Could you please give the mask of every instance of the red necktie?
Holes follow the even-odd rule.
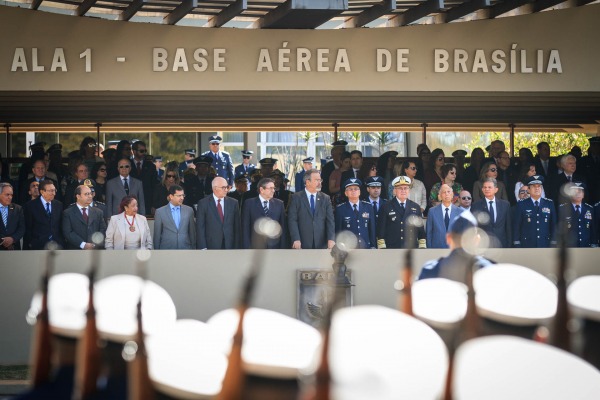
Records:
[[[221,204],[221,199],[218,199],[218,202],[217,207],[218,213],[222,223],[224,222],[224,217],[223,210]]]
[[[83,218],[87,225],[88,221],[88,216],[86,208],[82,208],[82,214]]]

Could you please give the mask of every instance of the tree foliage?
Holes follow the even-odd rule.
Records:
[[[515,143],[514,141],[515,156],[518,155],[518,150],[522,148],[529,148],[535,156],[537,152],[536,144],[540,142],[548,142],[551,150],[551,156],[556,156],[569,153],[574,146],[579,146],[585,156],[589,147],[588,136],[584,133],[541,132],[521,132],[515,134]],[[506,132],[483,132],[475,134],[474,138],[468,143],[464,145],[464,149],[470,154],[473,149],[477,147],[484,149],[495,140],[502,140],[505,144],[507,151],[510,147],[510,135]]]

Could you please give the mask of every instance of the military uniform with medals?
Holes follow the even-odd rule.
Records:
[[[523,199],[518,202],[513,227],[513,233],[514,247],[521,248],[544,248],[556,246],[555,228],[557,221],[557,217],[554,202],[550,199],[540,197],[537,201],[537,207],[533,198]],[[529,179],[528,184],[543,184],[543,178],[539,176],[533,176]]]
[[[354,206],[349,200],[335,207],[335,229],[336,233],[346,230],[354,233],[358,240],[358,248],[367,249],[376,248],[376,233],[375,216],[373,208],[368,202],[360,201],[356,204],[356,212]],[[360,188],[361,182],[357,179],[351,179],[348,181],[356,181],[352,183]]]
[[[234,181],[234,169],[230,154],[227,152],[220,150],[215,154],[211,151],[205,152],[201,155],[210,157],[212,161],[212,167],[216,170],[217,176],[222,177],[227,181],[228,185],[232,186]],[[222,139],[219,135],[214,135],[209,138],[209,143],[221,143]]]

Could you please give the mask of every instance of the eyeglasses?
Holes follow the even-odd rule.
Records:
[[[311,179],[312,182],[321,183],[324,181],[321,179]]]
[[[519,190],[519,192],[517,193],[522,194],[529,194],[529,191],[525,190]]]
[[[497,170],[496,168],[491,168],[487,171],[494,172],[498,171]]]
[[[346,188],[346,191],[354,192],[356,191],[360,191],[360,188],[356,187],[348,187],[350,188]]]
[[[87,146],[91,148],[94,147],[98,146],[95,144],[97,143],[88,143]]]
[[[121,169],[129,169],[130,167],[130,165],[122,165],[117,168]]]
[[[465,197],[461,197],[461,199],[466,201],[467,200],[472,200],[472,198],[468,196],[463,196]]]
[[[104,168],[102,168],[97,171],[99,172],[104,172],[108,171]]]
[[[176,178],[176,175],[169,174],[165,176],[168,178]]]
[[[437,160],[439,161],[443,161],[444,159],[444,157],[438,157]]]
[[[142,154],[143,154],[147,152],[147,150],[145,149],[139,149],[135,151]]]
[[[408,169],[415,171],[417,170],[417,167],[413,166],[408,168]]]
[[[219,187],[218,186],[214,187],[222,190],[228,190],[229,188],[229,186],[223,186]]]

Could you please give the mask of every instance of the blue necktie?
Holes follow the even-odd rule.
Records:
[[[493,201],[489,201],[489,209],[491,224],[494,224],[495,222],[495,214],[493,206]]]
[[[268,201],[264,200],[263,203],[263,207],[264,215],[267,216],[269,215]]]
[[[7,221],[8,207],[6,207],[2,206],[2,213],[1,211],[2,216],[2,220],[5,227],[6,229],[7,225]]]
[[[446,231],[448,230],[450,218],[449,217],[449,208],[445,208],[445,213],[444,222],[446,230]]]
[[[50,203],[46,203],[46,213],[49,218],[51,217]]]
[[[314,196],[315,195],[311,194],[310,199],[310,205],[312,214],[314,217],[315,211],[315,205]]]
[[[180,226],[180,208],[178,207],[173,207],[172,210],[174,221],[177,228],[178,230]]]

